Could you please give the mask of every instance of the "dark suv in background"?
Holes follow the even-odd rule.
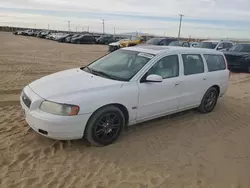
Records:
[[[109,44],[113,42],[116,42],[118,40],[116,39],[112,36],[102,36],[98,38],[97,37],[96,43],[99,44]]]
[[[155,45],[159,45],[168,46],[171,42],[176,41],[177,41],[177,39],[171,38],[161,38],[155,37],[153,38],[152,38],[145,42],[145,44]]]
[[[96,42],[96,38],[95,40],[94,36],[90,35],[79,35],[81,36],[77,37],[71,39],[71,43],[80,44],[94,44]]]

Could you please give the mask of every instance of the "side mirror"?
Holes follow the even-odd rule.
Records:
[[[162,82],[163,80],[164,79],[160,76],[155,74],[150,74],[152,75],[148,75],[146,79],[146,82]]]
[[[222,50],[223,48],[224,47],[219,47],[221,46],[217,47],[217,50]]]

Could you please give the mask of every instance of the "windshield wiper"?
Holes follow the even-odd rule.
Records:
[[[114,77],[104,72],[95,70],[92,69],[92,73],[102,76],[104,76],[104,77],[116,80]]]
[[[92,74],[93,72],[93,70],[87,66],[84,68],[87,68]]]

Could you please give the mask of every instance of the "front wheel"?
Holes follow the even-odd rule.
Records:
[[[93,114],[88,122],[86,127],[84,137],[89,141],[91,145],[98,146],[105,146],[113,143],[120,135],[123,130],[125,123],[125,119],[123,114],[121,110],[115,106],[111,105],[112,106],[107,106],[102,108],[98,110]]]
[[[202,113],[207,113],[211,112],[214,108],[216,106],[219,93],[218,92],[216,88],[215,87],[211,87],[211,88],[207,90],[207,91],[203,97],[202,101],[199,107],[198,106],[198,111]]]

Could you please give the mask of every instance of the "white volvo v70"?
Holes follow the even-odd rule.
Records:
[[[116,51],[105,56],[84,67],[67,70],[52,74],[39,79],[31,83],[24,88],[20,97],[20,101],[25,113],[26,120],[30,127],[40,134],[49,138],[63,140],[80,139],[84,137],[93,145],[102,146],[113,143],[119,136],[123,130],[124,126],[134,124],[167,115],[189,109],[196,108],[203,113],[207,113],[213,110],[218,100],[227,90],[229,78],[229,73],[226,60],[223,54],[217,51],[207,49],[144,45],[146,46],[124,48]]]

